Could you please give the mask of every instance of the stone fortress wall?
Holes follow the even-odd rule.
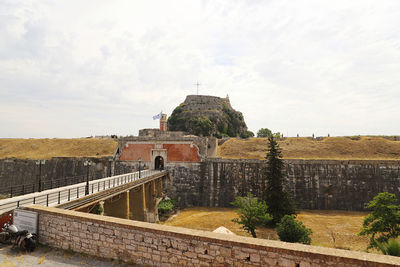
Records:
[[[387,267],[400,265],[400,259],[397,257],[320,247],[269,240],[215,233],[147,223],[73,211],[37,206],[33,206],[27,209],[38,212],[38,225],[40,242],[54,247],[76,251],[106,258],[120,259],[127,262],[141,265],[160,266],[266,266],[291,267],[332,266],[376,266]]]
[[[353,210],[358,211],[365,210],[365,205],[376,195],[381,192],[388,192],[396,194],[400,199],[400,161],[357,161],[313,160],[285,160],[286,165],[287,183],[286,187],[292,194],[300,209],[314,209]],[[200,162],[167,162],[165,168],[170,169],[171,185],[168,192],[170,197],[179,199],[180,206],[198,206],[227,207],[234,197],[239,195],[243,196],[248,192],[260,197],[265,187],[265,182],[262,178],[261,170],[265,162],[258,160],[244,160],[210,158]],[[6,159],[0,161],[0,188],[4,189],[13,186],[25,184],[37,183],[39,171],[34,160]],[[87,170],[83,163],[87,158],[54,158],[47,161],[42,167],[42,181],[48,181],[80,175],[86,177]],[[114,160],[110,157],[105,158],[90,158],[94,163],[90,168],[90,175],[96,178],[101,178],[116,174],[131,172],[135,166],[136,162]]]
[[[224,105],[229,108],[232,108],[230,103],[229,98],[222,98],[214,96],[202,95],[188,95],[183,103],[188,104],[183,107],[183,110],[192,111],[196,111],[203,110],[201,111],[210,110],[221,110],[221,109]]]
[[[83,165],[85,160],[89,160],[94,163],[89,167],[89,176],[97,179],[119,174],[131,172],[133,167],[127,166],[120,161],[115,160],[111,157],[93,158],[81,158],[55,157],[45,162],[41,167],[41,178],[42,182],[49,181],[54,181],[68,177],[85,176],[87,175],[87,167]],[[38,183],[39,167],[36,163],[36,160],[24,159],[4,159],[0,160],[0,191],[4,191],[12,186],[29,185],[27,184]],[[28,187],[27,190],[31,190]]]
[[[400,199],[400,161],[362,161],[308,160],[285,160],[286,166],[287,181],[286,188],[291,191],[299,209],[322,209],[363,211],[368,202],[376,195],[381,192],[388,192],[396,194]],[[172,186],[169,193],[173,197],[179,198],[181,206],[197,206],[228,207],[230,202],[234,201],[235,196],[244,196],[249,192],[260,198],[265,188],[265,182],[262,177],[262,169],[266,162],[259,160],[238,160],[213,158],[194,166],[182,166],[171,169]]]

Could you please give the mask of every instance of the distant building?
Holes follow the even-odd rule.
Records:
[[[160,122],[160,129],[143,129],[139,130],[139,136],[122,137],[118,139],[119,145],[117,155],[118,159],[138,168],[139,160],[142,165],[152,169],[157,169],[189,163],[199,163],[203,161],[208,157],[216,157],[217,139],[213,137],[201,137],[189,135],[185,132],[177,131],[167,131],[167,115],[163,113]]]

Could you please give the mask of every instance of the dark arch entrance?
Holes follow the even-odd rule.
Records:
[[[155,169],[158,170],[163,170],[164,168],[164,161],[163,157],[159,156],[158,155],[155,159]]]

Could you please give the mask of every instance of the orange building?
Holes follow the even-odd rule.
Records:
[[[131,165],[137,166],[140,160],[142,165],[150,169],[158,169],[185,163],[199,163],[203,161],[208,157],[216,156],[217,139],[213,137],[201,137],[180,135],[176,136],[174,132],[163,132],[163,134],[156,137],[152,136],[154,135],[119,138],[119,146],[117,155],[119,160],[131,163]],[[146,133],[152,133],[148,128]]]

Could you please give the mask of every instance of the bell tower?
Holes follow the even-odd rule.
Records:
[[[166,132],[167,130],[167,114],[162,114],[160,120],[160,131],[162,132]]]

